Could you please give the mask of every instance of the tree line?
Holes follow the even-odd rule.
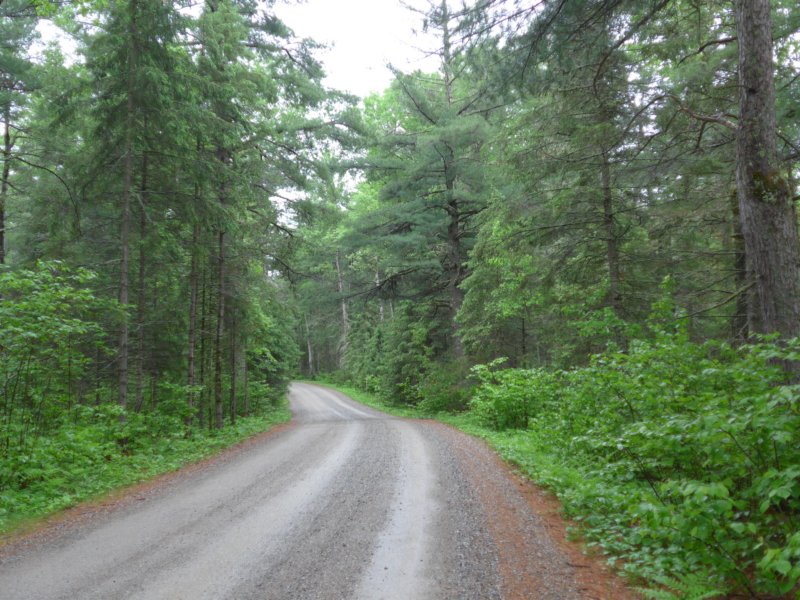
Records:
[[[675,320],[686,322],[695,340],[720,339],[741,343],[772,332],[788,339],[798,334],[796,201],[797,129],[797,14],[790,4],[759,2],[557,2],[523,3],[486,1],[458,8],[434,1],[422,16],[427,30],[438,38],[438,73],[397,73],[390,88],[365,100],[364,119],[372,137],[360,165],[365,178],[353,191],[328,187],[310,196],[311,209],[301,215],[299,233],[310,241],[299,249],[298,268],[314,275],[300,279],[300,305],[309,329],[301,336],[307,373],[344,369],[362,382],[371,377],[412,388],[437,364],[486,362],[502,356],[517,366],[574,366],[611,344],[621,349],[640,336],[665,284],[676,303]],[[378,345],[392,355],[409,349],[409,374],[403,374],[405,359],[387,366],[371,358]]]
[[[483,428],[518,433],[522,466],[536,456],[538,472],[586,522],[589,535],[647,581],[706,595],[717,590],[758,595],[789,593],[800,577],[795,520],[800,508],[795,338],[800,327],[797,215],[800,14],[793,2],[760,0],[539,0],[480,0],[466,4],[435,0],[417,10],[422,27],[436,42],[437,71],[394,72],[388,89],[361,100],[323,87],[318,45],[296,37],[267,1],[208,0],[200,6],[145,0],[56,4],[0,1],[0,107],[3,135],[0,229],[0,384],[2,399],[0,518],[54,473],[30,463],[51,460],[78,435],[94,467],[134,454],[146,439],[188,439],[276,407],[291,376],[333,377],[422,412],[465,411]],[[76,44],[71,54],[51,44],[35,59],[36,24],[45,17],[58,24]],[[611,498],[602,517],[591,508]]]
[[[6,0],[0,3],[0,113],[4,132],[0,197],[0,526],[18,514],[52,510],[103,488],[143,476],[153,463],[175,464],[180,452],[189,457],[253,429],[255,422],[281,414],[286,386],[299,361],[295,333],[299,315],[293,308],[292,289],[280,275],[280,262],[295,242],[286,214],[292,195],[313,185],[330,167],[332,156],[352,148],[360,120],[351,97],[324,88],[314,41],[298,38],[274,13],[271,3],[211,1],[201,5],[145,0],[61,4]],[[41,41],[36,25],[45,19],[57,25],[73,45]]]
[[[427,32],[436,39],[437,72],[397,72],[388,90],[364,99],[365,152],[351,161],[364,175],[355,187],[338,178],[310,195],[298,216],[293,270],[285,272],[296,293],[303,372],[347,384],[421,415],[437,415],[493,442],[497,450],[530,476],[557,493],[567,514],[576,518],[587,541],[617,560],[651,598],[794,597],[800,577],[800,479],[800,417],[797,392],[798,266],[797,214],[799,17],[796,5],[779,1],[598,0],[523,2],[484,0],[462,6],[435,0],[419,15]]]

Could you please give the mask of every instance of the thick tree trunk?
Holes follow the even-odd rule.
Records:
[[[188,336],[188,348],[187,383],[189,387],[187,402],[189,408],[191,409],[195,403],[196,368],[197,322],[198,296],[198,248],[200,229],[199,223],[195,223],[193,227],[192,240],[190,273],[189,278],[190,298],[189,313]]]
[[[748,324],[750,333],[759,334],[778,332],[784,338],[800,335],[800,254],[795,213],[789,184],[778,159],[772,51],[770,0],[736,0],[737,35],[739,47],[739,68],[740,108],[737,135],[736,172],[738,202],[747,261],[748,280],[752,285],[748,299]]]
[[[6,249],[5,234],[6,208],[7,198],[10,181],[10,171],[11,153],[13,148],[10,123],[11,115],[11,109],[10,102],[4,106],[3,112],[4,132],[2,181],[0,184],[0,264],[4,264],[6,260],[5,247]]]
[[[609,278],[608,304],[617,316],[621,317],[621,298],[620,285],[621,277],[618,241],[616,230],[613,200],[610,163],[607,153],[603,150],[602,157],[603,161],[601,167],[601,180],[603,208],[603,223],[606,242],[606,255]]]

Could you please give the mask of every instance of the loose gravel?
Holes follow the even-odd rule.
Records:
[[[132,488],[127,496],[81,509],[0,550],[0,596],[5,600],[105,599],[278,600],[412,600],[623,599],[635,597],[596,560],[585,557],[575,545],[564,542],[564,526],[551,499],[514,475],[483,443],[437,422],[397,419],[362,406],[332,390],[307,384],[293,384],[290,395],[295,423],[216,459],[144,487]]]

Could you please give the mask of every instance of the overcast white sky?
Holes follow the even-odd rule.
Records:
[[[438,68],[437,60],[425,56],[426,40],[423,35],[414,35],[413,31],[421,29],[421,15],[406,8],[397,0],[281,0],[277,0],[274,9],[279,17],[300,37],[309,37],[330,47],[320,51],[318,58],[323,62],[327,76],[325,82],[328,86],[364,97],[374,92],[380,92],[387,88],[392,77],[386,66],[389,62],[404,71],[419,69],[433,71]],[[38,26],[45,41],[61,38],[68,55],[74,44],[49,22],[42,20]],[[407,0],[408,4],[422,8],[427,6],[427,0]]]
[[[433,71],[439,66],[432,59],[424,60],[425,39],[411,32],[421,28],[421,16],[403,7],[399,0],[306,0],[300,4],[277,2],[275,8],[279,17],[301,37],[308,37],[332,47],[319,56],[328,75],[325,82],[328,86],[363,96],[384,90],[389,85],[392,76],[385,65],[391,63],[402,70],[423,69]],[[412,0],[407,2],[413,6],[426,7],[426,0]]]

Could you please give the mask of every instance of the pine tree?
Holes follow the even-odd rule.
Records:
[[[30,91],[32,80],[32,66],[26,55],[27,49],[35,34],[36,16],[32,5],[24,0],[11,0],[0,3],[0,39],[4,40],[0,47],[0,119],[2,123],[2,173],[0,181],[0,265],[6,262],[6,238],[7,218],[6,209],[11,188],[12,166],[15,158],[14,150],[21,132],[19,125],[20,110],[25,101],[26,92]]]

